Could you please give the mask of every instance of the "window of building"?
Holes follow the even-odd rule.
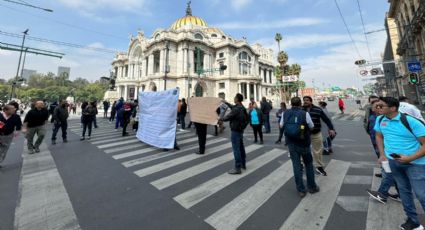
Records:
[[[160,51],[156,51],[153,53],[154,57],[154,73],[159,73],[160,71]]]
[[[224,52],[220,52],[222,53],[219,53],[219,58],[224,58]]]
[[[251,73],[251,59],[247,52],[243,51],[244,52],[239,53],[239,74],[244,75],[250,75]]]
[[[219,71],[220,75],[224,75],[224,71],[226,70],[221,70]],[[224,64],[224,62],[219,62],[219,66],[225,65]]]
[[[225,89],[225,83],[219,83],[219,89]]]
[[[272,83],[272,72],[270,69],[269,74],[269,83]]]
[[[222,36],[223,39],[226,39],[226,36]]]
[[[217,38],[218,37],[217,34],[212,34],[211,37],[213,38]]]
[[[158,34],[155,36],[155,40],[158,40],[160,38],[160,34]]]
[[[128,65],[126,65],[125,68],[125,77],[128,77]]]
[[[267,83],[267,71],[265,68],[263,71],[264,82]]]
[[[225,93],[220,93],[219,92],[218,97],[225,100]]]
[[[202,40],[203,40],[203,36],[200,34],[198,33],[194,35],[195,39]]]
[[[193,59],[194,67],[194,73],[197,73],[198,69],[198,65],[201,70],[204,69],[204,51],[200,50],[199,54],[200,54],[199,62],[201,63],[198,63],[198,53],[195,49],[194,54],[194,61]]]
[[[146,60],[145,72],[145,76],[148,76],[148,72],[149,60],[148,58],[144,59]]]

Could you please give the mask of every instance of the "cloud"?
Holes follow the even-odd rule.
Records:
[[[254,23],[246,22],[232,22],[220,24],[214,26],[222,29],[235,30],[242,30],[250,29],[248,30],[259,29],[266,29],[283,28],[292,27],[311,26],[323,24],[327,23],[328,21],[323,19],[317,18],[293,18],[291,19],[271,21],[258,22]]]
[[[237,10],[238,10],[248,5],[253,1],[251,0],[232,0],[231,3],[232,7]]]

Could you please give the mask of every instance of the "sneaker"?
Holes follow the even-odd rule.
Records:
[[[417,223],[415,223],[409,218],[408,218],[405,223],[401,224],[400,227],[401,230],[422,230],[424,229],[423,226]]]
[[[90,140],[91,138],[89,135],[87,139]]]
[[[331,147],[328,151],[329,153],[333,153],[333,151]]]
[[[261,146],[263,143],[264,145],[263,141],[260,141]]]
[[[276,144],[280,144],[282,142],[279,140],[274,143]]]
[[[389,194],[388,197],[389,198],[395,201],[401,202],[401,199],[399,195],[397,194]]]
[[[181,149],[177,146],[173,148],[175,149],[173,150],[177,150],[177,151]]]
[[[323,176],[327,176],[327,174],[323,168],[324,167],[317,167],[316,170],[317,173]]]
[[[81,137],[80,140],[81,141],[85,140],[85,137]]]
[[[237,169],[233,169],[229,171],[228,170],[228,174],[234,175],[239,174],[241,174],[241,169],[239,168]]]
[[[376,172],[375,177],[382,178],[382,173],[377,173]]]
[[[309,193],[313,194],[319,192],[320,190],[321,189],[317,186],[313,189],[309,189]]]
[[[63,142],[66,143],[68,142],[67,139],[64,139]]]
[[[323,155],[330,155],[330,154],[329,150],[323,150]]]
[[[306,192],[300,192],[298,193],[300,197],[300,198],[304,198],[306,196]]]
[[[34,154],[34,149],[28,149],[28,154]]]
[[[39,147],[34,147],[34,151],[37,153],[41,152],[40,151]]]
[[[387,198],[384,198],[379,192],[368,189],[366,190],[369,195],[374,199],[384,204],[386,204],[387,200]]]
[[[243,164],[241,167],[241,169],[246,170],[246,164]]]

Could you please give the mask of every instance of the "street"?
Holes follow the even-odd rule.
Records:
[[[278,134],[275,110],[271,115],[273,133],[264,135],[264,145],[253,144],[253,132],[249,126],[244,133],[247,156],[247,170],[240,175],[228,175],[226,171],[234,167],[229,128],[216,137],[212,126],[208,129],[206,155],[196,155],[197,137],[193,128],[177,131],[177,140],[181,149],[166,152],[139,142],[132,131],[130,136],[122,137],[105,118],[98,117],[99,128],[94,129],[91,140],[80,141],[80,120],[74,116],[69,122],[69,143],[62,143],[60,139],[53,147],[50,142],[50,128],[42,146],[41,153],[28,155],[22,135],[15,140],[0,172],[0,229],[187,229],[354,229],[396,229],[405,218],[401,203],[390,200],[385,205],[370,199],[365,190],[379,186],[380,179],[373,176],[379,169],[369,139],[363,129],[362,122],[364,111],[359,110],[353,101],[347,101],[347,111],[343,116],[337,113],[337,102],[329,102],[328,108],[332,115],[334,124],[338,133],[333,145],[334,153],[325,157],[327,177],[316,175],[317,182],[320,187],[320,192],[301,199],[296,192],[291,163],[285,144],[275,144]],[[422,212],[421,221],[425,220]]]

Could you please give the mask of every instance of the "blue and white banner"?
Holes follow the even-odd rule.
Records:
[[[138,139],[150,145],[160,148],[172,149],[174,146],[176,131],[176,120],[179,92],[179,88],[158,92],[139,92],[139,126],[137,134]]]

